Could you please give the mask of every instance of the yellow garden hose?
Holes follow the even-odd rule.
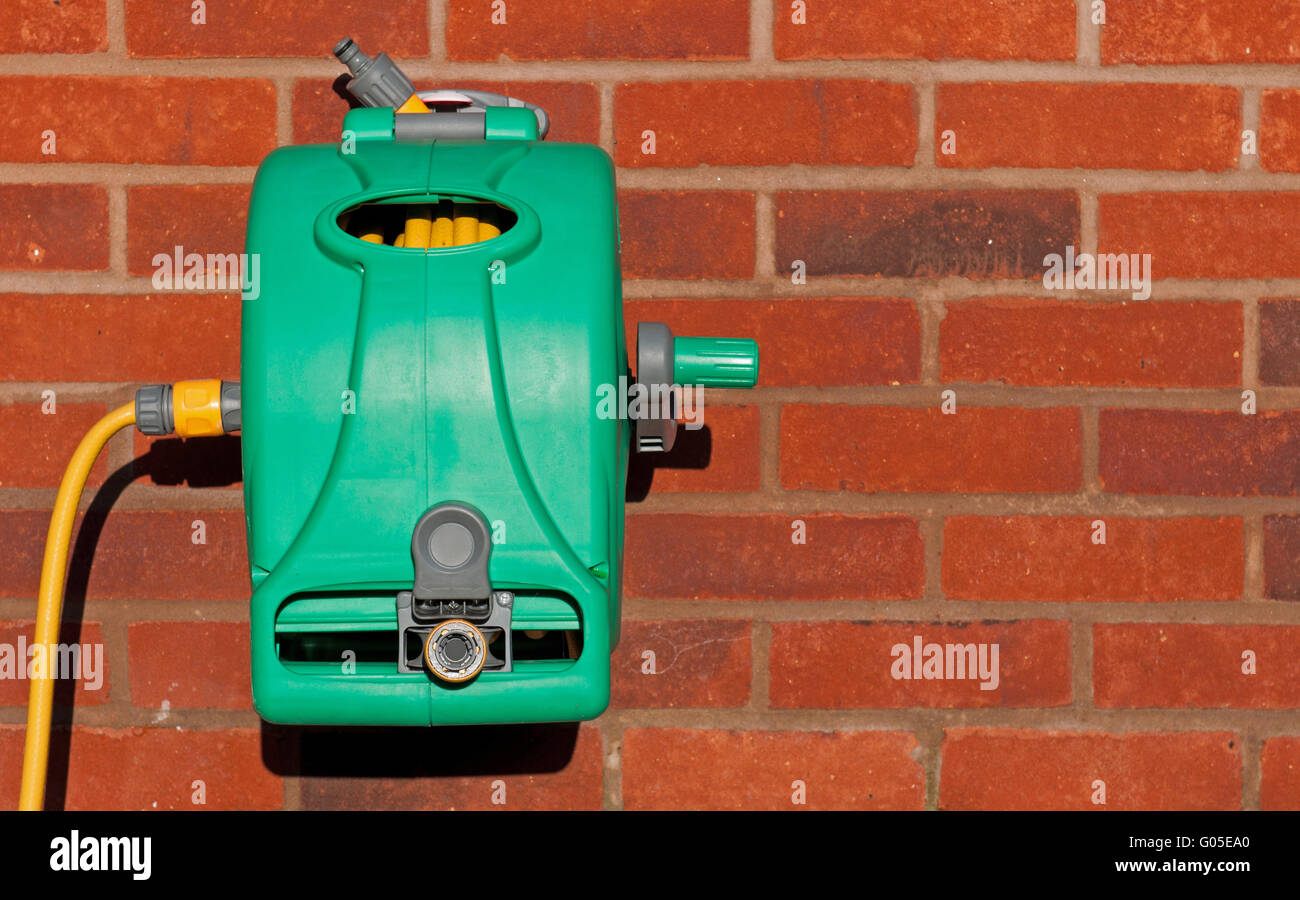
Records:
[[[121,430],[134,424],[137,417],[133,402],[120,407],[99,420],[82,439],[71,459],[60,484],[54,506],[46,542],[40,579],[34,641],[36,646],[48,648],[57,643],[60,627],[63,590],[71,533],[85,482],[96,459],[108,440]],[[47,651],[45,665],[33,668],[30,690],[19,805],[19,810],[42,810],[44,800],[54,691],[53,670],[47,661],[54,656]]]
[[[490,202],[459,202],[443,199],[435,203],[428,202],[408,204],[395,203],[366,205],[340,215],[337,223],[340,228],[365,242],[417,250],[440,249],[465,246],[493,239],[509,228],[514,217],[501,207]]]
[[[239,383],[209,379],[177,382],[173,385],[151,385],[138,390],[134,401],[112,411],[97,422],[80,441],[64,473],[55,500],[44,553],[39,586],[34,646],[44,648],[44,664],[32,667],[19,803],[21,811],[38,811],[43,808],[48,761],[54,690],[53,648],[58,642],[71,534],[86,480],[99,454],[110,439],[121,430],[135,424],[143,434],[194,437],[223,434],[240,429],[242,422]]]
[[[462,246],[477,242],[479,229],[478,219],[472,216],[460,215],[457,209],[457,214],[453,221],[453,246]]]
[[[432,208],[427,205],[409,206],[406,216],[404,233],[398,237],[402,239],[399,245],[395,240],[395,245],[414,248],[426,248],[430,246],[430,240],[433,223]]]
[[[447,209],[443,209],[434,223],[430,248],[445,248],[453,245],[453,221],[449,214]],[[443,207],[449,207],[444,202]]]

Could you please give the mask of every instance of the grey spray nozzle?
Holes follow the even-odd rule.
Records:
[[[341,62],[345,64],[354,75],[359,73],[365,65],[372,62],[371,58],[362,52],[350,37],[345,37],[336,44],[333,53]]]
[[[334,47],[334,55],[347,66],[354,77],[347,84],[348,91],[366,107],[399,107],[409,99],[414,92],[413,83],[391,59],[383,52],[372,58],[366,55],[351,38],[347,36]]]

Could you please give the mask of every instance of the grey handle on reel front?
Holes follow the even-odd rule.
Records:
[[[488,107],[502,107],[525,108],[532,110],[537,117],[538,125],[538,140],[545,139],[549,131],[549,116],[540,106],[521,99],[485,91],[452,89],[439,89],[416,92],[416,96],[439,115],[454,112],[458,114],[479,115]]]

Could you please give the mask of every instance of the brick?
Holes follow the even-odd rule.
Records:
[[[212,289],[228,291],[234,288],[224,261],[216,261],[210,266],[205,258],[210,254],[238,254],[244,252],[248,203],[251,191],[248,185],[219,184],[215,185],[146,185],[129,187],[127,194],[128,233],[127,263],[131,275],[154,275],[154,259],[159,253],[168,256],[173,277],[178,275],[174,261],[175,247],[182,246],[184,255],[199,254],[205,257],[203,289],[208,289],[207,274],[213,277]],[[182,258],[182,265],[186,271],[192,267]]]
[[[1150,84],[1016,83],[971,82],[939,85],[936,96],[935,163],[944,168],[1020,167],[1025,168],[1149,169],[1223,171],[1237,166],[1241,129],[1241,95],[1239,89],[1206,85]],[[944,131],[955,131],[955,154],[942,153]]]
[[[294,82],[291,99],[292,144],[333,143],[340,141],[343,119],[350,109],[359,107],[360,103],[350,96],[339,78],[300,78]]]
[[[755,199],[752,193],[712,191],[673,192],[667,191],[620,191],[618,199],[621,223],[623,277],[628,278],[698,278],[745,279],[753,276],[755,261],[754,237]]]
[[[1201,708],[1300,709],[1300,628],[1262,625],[1244,626],[1160,623],[1094,624],[1093,629],[1093,673],[1095,705],[1105,708]],[[1246,674],[1245,651],[1254,651],[1254,673]]]
[[[9,0],[0,11],[0,33],[8,38],[7,53],[90,53],[107,49],[107,21],[105,0],[61,0],[57,4],[47,0]]]
[[[252,709],[248,624],[240,622],[205,622],[133,622],[128,625],[128,654],[131,671],[131,701],[134,706],[151,708]]]
[[[305,732],[301,738],[301,802],[304,809],[530,810],[601,809],[602,800],[603,759],[601,734],[595,727],[566,724],[390,730],[349,729],[345,731]],[[505,804],[491,802],[503,787]]]
[[[861,80],[783,80],[737,81],[708,80],[689,82],[626,83],[618,86],[615,93],[615,160],[620,167],[656,167],[790,165],[912,166],[917,148],[917,122],[911,85]],[[643,154],[644,130],[655,132],[655,154]],[[835,110],[831,118],[824,111]]]
[[[418,90],[440,88],[489,91],[523,99],[541,106],[549,114],[550,122],[549,141],[600,143],[600,104],[598,88],[592,83],[464,80],[437,80],[416,79],[415,85]],[[350,96],[336,79],[299,79],[294,83],[292,118],[294,143],[334,143],[340,139],[343,118],[350,107]]]
[[[1267,598],[1282,600],[1300,600],[1300,516],[1267,516],[1264,520],[1264,593]]]
[[[19,488],[57,488],[72,455],[84,435],[109,409],[104,403],[56,402],[55,413],[47,415],[42,412],[43,403],[21,403],[0,407],[0,458],[6,461],[0,473],[0,487]],[[87,480],[87,486],[92,488],[101,485],[106,475],[107,465],[102,454],[96,461]]]
[[[126,36],[129,57],[197,58],[220,57],[328,57],[341,35],[350,35],[364,51],[373,56],[382,51],[394,57],[425,57],[430,49],[426,0],[385,0],[382,14],[376,14],[374,4],[363,0],[277,0],[272,4],[259,0],[207,0],[206,24],[193,23],[191,4],[164,0],[128,0],[126,7]]]
[[[1265,740],[1261,760],[1260,806],[1263,810],[1300,810],[1300,737],[1278,737]]]
[[[646,621],[624,620],[619,644],[612,657],[612,708],[657,708],[740,707],[747,703],[750,696],[751,668],[751,626],[748,621],[696,620]],[[652,659],[646,659],[645,653],[653,653]]]
[[[110,515],[95,511],[86,529],[83,515],[74,531],[72,560],[68,578],[70,595],[83,592],[90,599],[155,599],[185,601],[247,600],[250,592],[242,510],[194,510],[170,512],[114,510]],[[0,510],[0,597],[35,598],[49,514],[44,510]],[[194,521],[203,521],[206,544],[192,543]]]
[[[26,382],[168,382],[195,377],[220,377],[237,381],[239,369],[240,295],[176,293],[147,295],[68,295],[0,294],[0,381]],[[172,340],[176,334],[201,335],[203,339],[179,345]],[[49,340],[56,333],[61,340]]]
[[[81,621],[79,615],[62,620],[58,642],[70,651],[55,658],[49,671],[56,675],[54,702],[57,707],[81,707],[101,705],[110,701],[110,663],[100,622]],[[16,621],[0,621],[0,673],[0,707],[27,707],[31,682],[26,677],[32,657],[17,652],[21,635],[24,651],[30,650],[34,637],[34,619]],[[70,650],[71,645],[80,645],[79,654],[74,660]]]
[[[911,300],[888,298],[820,298],[769,300],[627,300],[624,305],[629,347],[634,347],[637,321],[662,321],[670,324],[676,334],[741,336],[756,339],[761,349],[759,386],[896,385],[920,380],[920,320],[915,304]],[[856,343],[847,353],[838,338],[843,335],[869,335],[871,340]]]
[[[1028,409],[961,406],[955,414],[946,415],[938,408],[871,407],[836,404],[787,404],[781,410],[780,478],[785,490],[926,493],[1060,493],[1077,491],[1082,483],[1082,455],[1079,410],[1069,408]]]
[[[108,194],[102,186],[77,184],[0,184],[0,271],[65,270],[101,271],[109,268]]]
[[[1107,64],[1286,63],[1300,60],[1300,48],[1288,37],[1300,27],[1300,5],[1293,0],[1145,0],[1139,4],[1112,3],[1107,5],[1107,22],[1101,30],[1102,62]]]
[[[1300,229],[1300,192],[1202,192],[1101,195],[1098,199],[1099,253],[1151,253],[1154,278],[1265,278],[1300,277],[1300,257],[1295,252],[1295,235]]]
[[[1001,0],[992,4],[978,0],[838,0],[834,3],[808,4],[805,24],[794,23],[790,3],[774,0],[774,42],[777,59],[932,59],[959,58],[983,59],[1074,60],[1076,50],[1074,5],[1068,0]]]
[[[1239,518],[1215,518],[1040,517],[1022,516],[1000,517],[957,516],[945,519],[942,567],[942,589],[950,600],[981,601],[1149,602],[1187,600],[1226,601],[1241,598],[1244,574],[1243,525]],[[1093,522],[1099,518],[1106,523],[1106,544],[1092,544]]]
[[[921,596],[924,584],[923,544],[916,521],[905,517],[870,517],[829,514],[728,516],[683,514],[636,514],[626,518],[624,593],[628,598],[759,600],[801,600],[850,599],[903,600]],[[792,543],[794,537],[803,537],[806,543]]]
[[[781,732],[630,728],[624,734],[622,750],[624,806],[630,810],[704,809],[719,810],[848,809],[920,809],[924,801],[924,773],[913,755],[919,746],[913,734],[895,731]],[[802,781],[803,804],[792,802],[800,787]]]
[[[1043,256],[1079,242],[1079,211],[1077,195],[1071,191],[957,191],[832,191],[784,192],[776,194],[776,259],[778,272],[790,272],[795,259],[805,262],[808,275],[854,275],[896,277],[1041,278]]]
[[[942,748],[940,808],[950,810],[1073,810],[1086,809],[1137,810],[1235,810],[1241,808],[1242,758],[1240,739],[1228,732],[1101,733],[979,728],[947,729]],[[1097,779],[1105,783],[1105,805],[1093,804]]]
[[[944,382],[991,382],[1036,386],[1225,387],[1241,384],[1243,321],[1241,304],[1233,302],[1096,302],[998,298],[949,303],[940,326],[940,375]]]
[[[268,768],[267,756],[273,765],[283,765],[283,755],[278,747],[266,744],[257,728],[200,730],[172,728],[135,728],[119,729],[75,727],[69,737],[65,730],[55,730],[51,743],[50,779],[46,797],[46,809],[97,810],[203,809],[207,810],[280,809],[283,805],[282,779]],[[0,725],[0,803],[7,809],[16,807],[25,728],[21,725]],[[196,781],[203,781],[204,805],[195,804]],[[66,770],[66,783],[58,776]]]
[[[1099,479],[1106,491],[1114,493],[1213,496],[1296,496],[1300,488],[1300,411],[1261,411],[1251,416],[1235,411],[1203,411],[1120,409],[1100,410]]]
[[[505,21],[494,25],[492,0],[452,0],[447,7],[446,39],[448,59],[494,61],[504,57],[515,60],[634,59],[746,59],[749,53],[749,0],[714,0],[706,5],[689,0],[636,0],[615,4],[594,0],[510,0],[505,12]]]
[[[1273,385],[1300,386],[1300,299],[1264,299],[1259,301],[1260,339],[1259,378],[1262,383]]]
[[[759,409],[752,406],[722,406],[711,403],[705,395],[702,407],[698,408],[703,427],[697,430],[679,429],[674,447],[669,453],[636,455],[630,461],[629,484],[639,491],[651,490],[656,493],[757,491],[760,485],[759,456]]]
[[[133,435],[135,457],[132,462],[132,473],[134,478],[149,484],[169,486],[183,485],[194,488],[239,488],[242,484],[241,440],[237,435],[208,436],[189,440],[173,437],[149,437],[137,433]]]
[[[1034,620],[1019,622],[775,622],[769,653],[771,706],[783,709],[1053,707],[1071,703],[1071,655],[1069,622]],[[964,645],[989,644],[998,645],[995,678],[982,678],[976,663],[967,669],[966,657],[955,651],[951,675],[960,660],[962,677],[943,680],[914,678],[913,649],[917,635],[924,643]],[[908,654],[893,652],[901,643]],[[914,663],[921,666],[924,651]]]
[[[1292,172],[1300,171],[1300,90],[1292,89],[1261,90],[1260,124],[1258,134],[1258,148],[1261,167],[1269,171]]]
[[[276,102],[274,85],[267,79],[78,76],[0,76],[0,91],[8,98],[7,113],[13,135],[23,137],[0,144],[0,161],[65,163],[70,162],[227,166],[256,165],[276,146]],[[55,154],[44,154],[46,130],[55,132]],[[106,108],[116,112],[105,116]]]

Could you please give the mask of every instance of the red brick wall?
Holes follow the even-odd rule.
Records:
[[[30,630],[42,542],[60,469],[86,425],[142,383],[238,372],[238,297],[220,293],[155,294],[151,257],[179,243],[196,252],[238,252],[254,166],[276,144],[332,139],[345,110],[329,50],[343,34],[400,59],[418,83],[493,87],[546,105],[556,139],[599,142],[619,164],[628,320],[665,319],[680,333],[749,333],[763,343],[762,387],[752,393],[710,393],[707,466],[699,435],[638,480],[645,497],[628,506],[626,618],[610,713],[580,726],[358,733],[264,727],[250,707],[238,442],[115,439],[94,474],[70,581],[68,635],[106,645],[108,673],[101,691],[75,686],[74,729],[55,735],[51,806],[192,808],[201,789],[208,808],[463,807],[550,807],[792,807],[803,782],[807,807],[1093,808],[1103,781],[1107,808],[1300,808],[1300,182],[1300,0],[1112,0],[1099,27],[1086,0],[807,0],[804,24],[790,0],[504,0],[505,24],[493,24],[491,0],[207,0],[202,26],[182,0],[13,0],[0,7],[0,110],[7,127],[0,149],[0,641]],[[1151,253],[1156,284],[1148,300],[1123,291],[1047,291],[1041,258],[1069,245],[1081,252]],[[1000,647],[1000,684],[892,678],[891,649],[915,637]],[[15,802],[26,683],[0,682],[0,804]],[[1242,414],[1243,390],[1255,391],[1257,413]],[[940,410],[944,390],[955,391],[956,414]]]

